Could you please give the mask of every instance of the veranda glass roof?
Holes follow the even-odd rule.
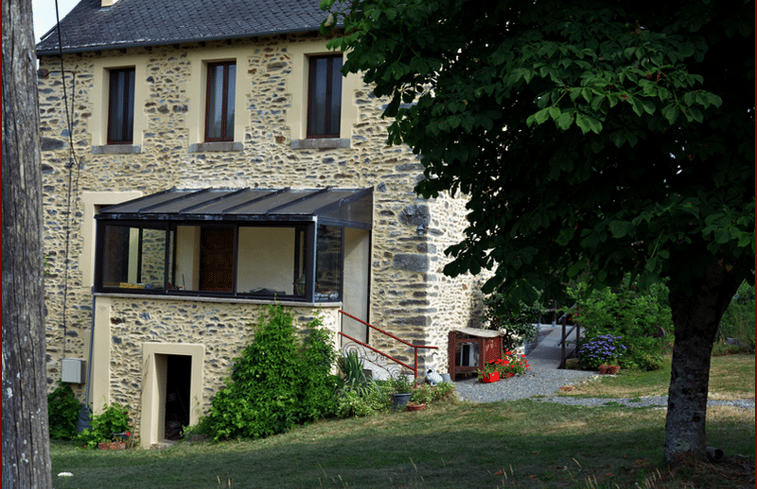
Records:
[[[316,221],[320,224],[325,224],[370,229],[372,222],[372,188],[360,189],[339,189],[328,187],[321,189],[254,189],[250,188],[234,189],[207,188],[203,189],[171,189],[118,204],[102,208],[95,218],[108,220],[153,221],[247,221],[251,222],[300,221]]]

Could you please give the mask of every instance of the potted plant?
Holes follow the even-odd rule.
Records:
[[[480,382],[485,383],[490,383],[495,382],[500,380],[500,375],[496,361],[494,361],[485,365],[484,369],[479,371],[479,378]]]
[[[524,355],[505,349],[501,358],[494,361],[495,364],[501,378],[509,378],[518,375],[524,374],[531,368],[525,356]]]
[[[410,411],[416,411],[424,409],[428,403],[430,403],[434,400],[435,392],[435,387],[430,385],[420,385],[412,389],[411,399],[406,408]]]
[[[399,374],[397,376],[391,378],[392,398],[394,410],[397,410],[405,407],[408,403],[412,394],[412,385],[407,375]]]
[[[102,442],[98,443],[98,449],[110,449],[123,450],[127,448],[127,442],[130,436],[130,432],[126,431],[126,432],[117,433],[113,433],[111,441],[107,442]]]

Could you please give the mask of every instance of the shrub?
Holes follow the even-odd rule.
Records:
[[[254,338],[234,361],[230,378],[212,400],[208,415],[197,426],[217,440],[231,438],[259,438],[285,432],[296,424],[333,414],[336,407],[334,396],[336,389],[336,377],[330,373],[336,356],[327,331],[320,329],[321,323],[320,318],[316,318],[307,325],[309,332],[301,343],[297,338],[293,315],[278,304],[274,304],[262,315],[254,331]]]
[[[112,439],[116,433],[128,432],[129,428],[129,418],[128,409],[115,402],[110,406],[105,405],[103,413],[92,415],[90,421],[90,427],[83,430],[76,438],[77,441],[84,442],[88,448],[95,449],[99,443],[108,441]]]
[[[728,344],[729,338],[733,344],[729,345],[735,352],[746,351],[754,351],[755,345],[755,289],[746,282],[743,282],[725,312],[720,323],[717,335],[717,343],[724,344]]]
[[[336,416],[341,418],[352,417],[362,417],[389,411],[391,404],[389,393],[391,388],[389,383],[376,383],[374,388],[363,393],[353,390],[347,390],[340,392],[337,402]]]
[[[620,359],[624,357],[627,350],[626,346],[621,343],[621,337],[608,334],[598,336],[581,344],[579,351],[579,355],[581,363],[585,368],[597,370],[601,364],[611,364],[620,365]]]
[[[537,302],[531,305],[519,302],[518,306],[507,306],[504,301],[504,296],[498,293],[494,293],[484,298],[485,309],[483,319],[487,324],[489,329],[499,330],[503,331],[503,347],[510,350],[514,350],[535,338],[538,331],[534,324],[541,314],[547,310]]]
[[[48,394],[48,415],[49,433],[51,439],[72,439],[77,436],[76,423],[81,408],[81,404],[76,398],[70,384],[58,381],[58,386],[52,393]]]
[[[442,382],[433,387],[433,397],[432,402],[443,401],[451,397],[454,392],[456,387],[454,383]]]
[[[435,388],[432,386],[427,384],[423,384],[411,390],[411,397],[410,401],[422,404],[426,404],[432,402],[434,399],[434,394]]]
[[[412,391],[413,385],[405,374],[398,374],[390,380],[391,385],[393,393],[409,393]]]
[[[669,337],[673,330],[672,319],[667,297],[669,289],[663,284],[653,284],[647,291],[640,293],[627,277],[618,287],[589,291],[586,283],[580,282],[571,287],[571,296],[576,302],[576,307],[571,311],[572,315],[585,331],[585,341],[590,342],[604,335],[619,335],[627,349],[625,354],[619,358],[620,365],[624,368],[646,370],[656,370],[662,367],[662,354],[665,343],[664,337]]]

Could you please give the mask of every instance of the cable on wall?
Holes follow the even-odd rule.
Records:
[[[67,307],[69,272],[70,238],[72,221],[71,213],[72,198],[79,190],[74,191],[74,186],[78,187],[80,165],[78,164],[74,146],[72,121],[71,114],[69,110],[66,86],[62,46],[62,37],[59,13],[58,0],[55,0],[56,18],[56,23],[59,46],[58,46],[61,77],[63,88],[63,96],[69,140],[69,160],[66,166],[68,170],[68,185],[66,207],[66,225],[64,261],[64,282],[62,315],[63,343],[62,358],[66,357],[67,323]],[[72,70],[72,93],[71,112],[73,112],[75,91],[76,72]],[[76,176],[74,179],[74,166],[76,170]]]

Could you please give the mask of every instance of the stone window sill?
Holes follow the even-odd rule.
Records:
[[[291,149],[295,150],[302,149],[325,149],[348,148],[350,147],[350,139],[330,138],[313,138],[309,139],[291,140]]]
[[[141,145],[111,144],[113,145],[92,146],[92,154],[141,154]]]
[[[239,152],[243,151],[243,143],[239,142],[230,142],[207,142],[190,144],[188,150],[189,153],[214,152]]]

